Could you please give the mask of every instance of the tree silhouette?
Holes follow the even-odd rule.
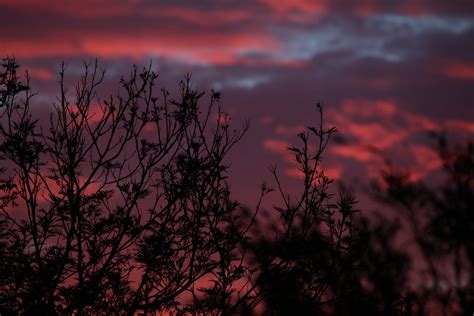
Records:
[[[235,248],[243,238],[237,211],[237,203],[231,199],[229,189],[225,181],[227,168],[223,158],[246,131],[230,130],[226,114],[220,110],[218,93],[213,93],[203,115],[199,102],[203,94],[191,89],[189,77],[180,83],[180,99],[170,99],[167,90],[161,90],[161,99],[155,96],[153,90],[157,75],[148,68],[141,71],[134,68],[129,77],[120,79],[122,91],[117,95],[101,100],[96,92],[105,75],[96,64],[86,64],[84,74],[75,86],[73,98],[65,83],[65,64],[59,75],[60,93],[51,111],[48,127],[31,115],[32,95],[28,77],[25,85],[21,84],[17,72],[18,64],[12,59],[5,59],[1,76],[2,100],[0,138],[0,153],[2,162],[0,236],[1,279],[0,284],[0,309],[4,312],[27,314],[117,314],[176,309],[186,293],[191,294],[196,307],[204,304],[195,285],[199,280],[209,279],[216,284],[212,289],[219,299],[222,307],[227,304],[230,284],[247,271],[236,263]],[[201,289],[210,294],[211,289]]]
[[[474,307],[474,244],[472,238],[474,231],[474,153],[471,141],[464,146],[449,146],[445,134],[433,134],[437,140],[436,151],[442,163],[443,179],[438,185],[410,180],[410,173],[394,166],[390,160],[382,174],[384,182],[382,187],[376,186],[376,199],[390,207],[404,224],[401,228],[402,233],[411,236],[411,245],[415,247],[415,253],[411,254],[403,250],[406,256],[412,255],[412,260],[422,267],[415,272],[421,281],[410,293],[414,304],[413,309],[420,315],[437,310],[444,315],[465,315],[471,313]],[[408,284],[399,290],[407,292]]]
[[[323,108],[317,103],[318,124],[298,134],[300,145],[288,147],[302,176],[300,192],[288,192],[275,167],[269,168],[274,180],[273,187],[262,183],[258,205],[251,209],[233,199],[227,179],[229,166],[228,153],[243,137],[248,127],[247,123],[237,130],[231,128],[229,116],[221,109],[219,92],[211,92],[206,106],[202,106],[205,94],[194,89],[188,75],[179,85],[179,96],[173,99],[165,88],[155,92],[157,75],[149,67],[139,70],[135,66],[128,77],[121,77],[117,94],[102,98],[98,93],[106,74],[96,63],[84,65],[84,73],[73,89],[66,83],[66,65],[62,65],[58,78],[59,92],[56,102],[40,112],[49,112],[49,118],[35,118],[39,105],[35,104],[28,74],[22,84],[15,59],[5,58],[0,73],[0,300],[0,313],[31,315],[134,315],[143,314],[262,315],[423,315],[438,307],[447,315],[464,314],[473,310],[473,272],[474,248],[471,238],[473,230],[473,144],[460,148],[449,146],[444,136],[438,136],[438,149],[447,177],[440,188],[410,181],[408,175],[389,164],[383,173],[384,185],[375,187],[376,199],[396,210],[398,217],[394,222],[382,216],[367,218],[358,211],[355,197],[341,185],[338,190],[322,169],[323,153],[337,129],[323,125]],[[398,248],[395,242],[397,233],[411,231],[416,254]],[[425,286],[413,287],[410,273],[421,260],[424,268],[416,273]],[[262,207],[269,194],[278,196],[272,209]]]
[[[275,208],[277,215],[267,234],[262,235],[252,246],[260,270],[259,283],[266,309],[265,314],[274,315],[289,315],[297,310],[299,314],[310,315],[334,312],[337,306],[345,296],[352,291],[358,263],[357,247],[359,240],[358,228],[354,224],[354,216],[357,211],[354,207],[355,199],[341,189],[339,198],[335,199],[330,191],[331,180],[327,177],[321,167],[322,155],[331,137],[337,130],[333,127],[326,129],[323,123],[323,110],[319,102],[317,106],[320,122],[317,127],[308,127],[307,131],[299,134],[301,146],[288,148],[294,155],[295,161],[303,179],[301,193],[296,195],[286,194],[275,167],[271,168],[283,206]],[[316,138],[315,145],[311,143],[312,137]]]

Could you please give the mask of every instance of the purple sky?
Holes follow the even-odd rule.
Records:
[[[317,124],[316,101],[321,99],[325,107],[327,123],[337,126],[346,143],[331,145],[323,162],[330,177],[347,180],[376,178],[381,165],[380,158],[368,151],[366,146],[375,146],[404,166],[413,170],[413,179],[424,179],[440,166],[431,149],[427,132],[446,130],[458,139],[473,138],[474,131],[474,1],[439,0],[383,1],[302,0],[218,1],[139,1],[0,0],[0,52],[3,56],[14,55],[21,64],[30,70],[34,87],[41,92],[37,98],[39,106],[51,104],[57,92],[56,75],[63,60],[69,63],[68,72],[72,83],[82,72],[82,60],[91,60],[97,57],[102,65],[107,67],[107,83],[110,93],[116,91],[119,75],[128,73],[132,64],[146,65],[151,61],[160,75],[160,84],[175,92],[178,81],[188,72],[192,73],[196,88],[207,91],[214,89],[222,91],[224,106],[237,124],[247,118],[252,122],[248,135],[232,154],[232,184],[240,196],[249,201],[256,199],[260,181],[271,179],[267,166],[274,163],[290,183],[300,177],[285,149],[305,126]]]

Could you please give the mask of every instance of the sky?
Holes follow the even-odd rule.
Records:
[[[190,72],[195,86],[202,91],[222,91],[223,105],[237,126],[246,119],[250,119],[250,130],[231,156],[231,183],[237,195],[249,203],[256,200],[260,183],[265,180],[271,183],[269,165],[275,165],[290,187],[295,186],[301,176],[285,147],[295,144],[297,134],[307,126],[317,125],[318,117],[315,105],[317,101],[322,101],[326,126],[336,126],[339,131],[338,141],[330,144],[323,162],[327,175],[337,180],[355,184],[377,179],[382,163],[380,157],[369,148],[375,148],[412,172],[413,180],[426,180],[441,165],[432,150],[433,141],[427,136],[430,131],[447,131],[453,139],[463,141],[474,137],[474,0],[353,1],[347,0],[257,0],[253,1],[233,0],[209,1],[93,0],[0,0],[0,56],[14,56],[19,63],[30,71],[33,87],[40,92],[37,98],[38,106],[50,106],[58,92],[57,77],[61,61],[67,62],[69,75],[72,81],[80,75],[83,62],[98,58],[101,65],[107,68],[106,84],[112,94],[116,90],[120,75],[128,73],[132,64],[147,65],[151,62],[159,74],[159,85],[176,91],[177,82]]]

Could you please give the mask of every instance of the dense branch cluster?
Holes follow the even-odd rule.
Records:
[[[97,87],[103,82],[104,74],[97,65],[86,65],[84,74],[71,95],[65,83],[64,64],[59,76],[60,93],[52,108],[47,129],[44,122],[33,118],[31,112],[31,92],[28,80],[25,86],[19,86],[15,61],[5,60],[3,78],[3,101],[0,152],[4,167],[2,171],[1,238],[2,281],[0,289],[2,306],[11,311],[29,313],[121,313],[125,311],[173,309],[185,292],[195,295],[194,284],[217,269],[241,238],[235,213],[237,204],[231,200],[225,180],[226,166],[222,160],[229,150],[242,136],[243,132],[231,131],[220,108],[217,95],[212,95],[207,114],[201,115],[198,102],[203,95],[191,89],[188,78],[180,84],[180,100],[169,100],[168,92],[163,90],[161,100],[152,93],[157,76],[149,68],[139,72],[135,67],[128,79],[121,78],[122,92],[103,101],[96,94]],[[210,111],[216,111],[218,119],[214,121]],[[21,91],[25,91],[23,100],[18,98]],[[230,257],[226,262],[226,269],[231,266]]]

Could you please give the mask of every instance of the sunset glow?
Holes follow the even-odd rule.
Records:
[[[410,190],[412,200],[400,202],[403,215],[370,218],[385,228],[369,232],[382,242],[367,250],[390,248],[391,244],[404,245],[405,231],[424,227],[429,211],[433,225],[425,231],[447,234],[433,210],[463,211],[462,199],[472,202],[469,193],[460,198],[446,188],[439,196],[428,191],[443,181],[442,168],[469,188],[473,176],[455,163],[471,163],[472,145],[466,146],[466,158],[449,148],[446,139],[457,148],[474,138],[474,1],[428,0],[396,1],[366,0],[221,0],[101,0],[0,0],[0,56],[18,61],[22,85],[28,78],[30,87],[7,83],[7,76],[0,77],[0,113],[10,126],[36,127],[51,134],[41,139],[52,148],[44,154],[60,158],[35,165],[37,170],[13,167],[19,159],[44,148],[36,143],[39,134],[0,133],[9,143],[1,151],[20,143],[29,148],[10,158],[8,175],[0,179],[0,191],[11,194],[11,200],[0,205],[6,217],[20,214],[23,207],[33,223],[43,204],[50,206],[52,220],[60,208],[70,209],[71,228],[66,227],[67,220],[58,215],[65,227],[57,244],[67,243],[63,266],[76,246],[78,270],[50,282],[82,282],[82,259],[82,246],[80,221],[73,217],[73,202],[86,205],[98,224],[100,212],[109,214],[111,223],[122,215],[127,220],[109,231],[97,224],[110,241],[102,250],[105,255],[90,265],[92,283],[96,282],[93,266],[113,262],[133,266],[130,280],[141,292],[163,291],[166,298],[170,287],[179,299],[165,308],[172,310],[185,300],[195,300],[192,276],[201,284],[213,284],[218,264],[199,276],[191,262],[229,256],[242,244],[220,245],[219,238],[236,228],[224,225],[249,225],[241,237],[256,231],[266,238],[287,228],[285,238],[304,231],[301,244],[285,244],[297,264],[306,265],[297,250],[314,241],[311,229],[327,232],[344,254],[346,240],[352,241],[352,206],[376,213],[380,203],[390,206],[391,200],[376,201],[374,190],[386,190],[395,200]],[[381,261],[365,262],[368,274],[385,265],[390,274],[392,265],[415,274],[400,282],[403,294],[410,287],[423,289],[422,270],[442,270],[444,262],[430,263],[433,253],[449,253],[451,247],[433,247],[425,251],[426,266],[406,268],[405,257],[368,255]],[[456,264],[444,279],[430,276],[429,281],[443,291],[465,287],[470,267],[461,265],[474,255],[460,245],[458,253],[443,257],[447,262],[456,256]],[[221,208],[238,209],[246,216],[226,217],[222,224],[209,218],[210,226],[189,220],[188,213],[204,214],[200,207],[219,217]],[[183,278],[176,282],[172,273],[163,276],[155,289],[146,289],[144,284],[161,273],[149,260],[147,251],[157,253],[164,266]],[[9,97],[25,92],[34,94],[30,103],[17,99],[26,108],[25,113],[2,106]],[[32,240],[17,241],[36,251],[38,263],[42,252],[49,251],[49,232],[44,234],[45,249],[37,245],[35,226],[30,224]],[[249,288],[249,297],[274,281],[266,267],[258,272],[271,276],[258,286],[243,282],[243,272],[231,282]],[[472,215],[455,213],[447,225],[454,232],[473,233],[457,223],[473,219]],[[280,301],[277,291],[251,307],[259,311]],[[259,255],[273,247],[264,243],[251,249],[256,257],[239,261],[253,267]],[[420,249],[406,249],[415,260],[426,242],[423,231],[413,237]],[[198,229],[215,250],[198,254],[195,250],[206,242],[190,229]],[[86,153],[68,171],[64,161],[73,160],[74,145]],[[303,288],[322,302],[332,289]],[[138,299],[128,299],[139,311],[158,307]],[[134,236],[133,225],[141,226],[146,217],[150,216],[150,226]],[[24,205],[13,202],[18,197],[9,186],[22,188]],[[307,210],[328,208],[323,221]],[[139,250],[133,260],[124,249],[133,244]],[[279,253],[269,260],[279,267],[286,253]],[[166,219],[151,214],[161,206],[167,212]],[[210,104],[211,109],[201,126],[201,110]],[[300,202],[289,196],[304,187]],[[415,213],[429,204],[427,200],[435,201],[427,213]],[[169,253],[162,255],[160,245],[168,242]],[[307,207],[301,218],[293,217],[301,207]],[[169,224],[181,215],[182,227]],[[97,71],[97,77],[84,75],[85,69]],[[161,220],[165,221],[161,229],[149,230]],[[326,261],[325,252],[310,259]],[[367,228],[365,218],[353,225]],[[208,145],[205,140],[208,134],[217,137]],[[442,198],[454,200],[453,205],[443,205]],[[358,198],[344,200],[346,191]],[[258,216],[247,210],[256,205]],[[71,298],[85,293],[66,292]],[[143,271],[143,284],[135,284]],[[449,308],[464,306],[457,300]],[[203,192],[217,194],[208,200]],[[202,165],[215,173],[204,174]],[[335,195],[340,202],[326,202]],[[28,122],[30,110],[36,121]],[[107,278],[97,272],[97,281]],[[239,129],[246,131],[241,142]],[[364,275],[357,280],[364,287]],[[169,233],[177,240],[166,240]],[[101,251],[95,243],[90,249]],[[93,169],[98,160],[104,164]],[[225,254],[220,247],[232,249]]]

